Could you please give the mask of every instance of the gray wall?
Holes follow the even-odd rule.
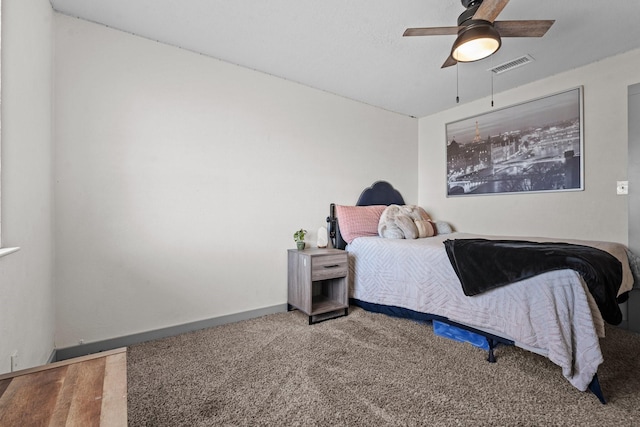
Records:
[[[52,206],[51,161],[52,141],[51,133],[52,59],[53,47],[51,42],[53,13],[48,0],[2,0],[2,243],[4,247],[21,247],[20,251],[0,258],[0,374],[11,371],[11,355],[16,354],[14,368],[21,369],[44,363],[48,360],[54,348],[54,315],[52,234]]]
[[[640,84],[629,86],[629,94],[628,99],[629,107],[628,111],[629,117],[628,161],[629,201],[629,240],[628,245],[630,250],[636,255],[640,255],[640,190],[640,141]],[[630,299],[627,305],[628,309],[628,321],[629,329],[640,332],[640,290],[635,289],[631,294]]]
[[[629,196],[629,247],[635,254],[640,254],[640,220],[640,196],[640,192],[637,186],[640,185],[640,84],[629,86],[629,108],[628,112],[629,116],[629,145],[628,149],[629,153],[628,164],[628,180],[630,181]]]

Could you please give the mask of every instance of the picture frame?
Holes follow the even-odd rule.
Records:
[[[481,114],[446,124],[447,197],[502,194],[568,191],[584,191],[583,87],[572,89]]]

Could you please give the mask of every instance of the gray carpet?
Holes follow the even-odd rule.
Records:
[[[128,350],[128,413],[130,426],[240,426],[257,425],[430,426],[514,426],[640,426],[640,335],[610,327],[601,343],[605,361],[598,372],[608,405],[602,405],[592,393],[578,391],[565,380],[559,368],[543,357],[514,347],[500,346],[496,352],[498,363],[488,364],[484,350],[434,335],[431,325],[366,312],[352,307],[349,316],[309,326],[306,317],[297,311],[276,314],[132,346]]]

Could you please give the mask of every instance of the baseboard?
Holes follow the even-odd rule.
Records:
[[[56,358],[57,350],[54,348],[51,353],[46,363],[48,363],[46,364],[52,363],[56,361]]]
[[[266,315],[287,311],[287,304],[277,305],[243,312],[194,322],[130,335],[96,342],[88,343],[70,347],[56,349],[52,355],[51,361],[59,361],[118,348],[122,347],[126,347],[144,342],[164,338],[207,328],[259,317]]]

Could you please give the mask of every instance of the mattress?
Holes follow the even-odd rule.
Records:
[[[605,335],[604,322],[593,299],[580,275],[572,270],[560,270],[549,272],[471,297],[465,295],[444,249],[443,241],[447,239],[466,238],[493,238],[463,233],[453,233],[427,238],[411,240],[374,237],[357,237],[347,248],[350,263],[349,296],[363,302],[404,308],[443,317],[512,340],[518,346],[545,356],[562,368],[562,373],[572,385],[582,391],[586,390],[603,359],[598,340]],[[612,243],[598,242],[570,241],[574,243],[585,244],[605,250],[618,258],[623,263],[623,282],[619,293],[632,288],[633,282],[624,246]],[[515,237],[512,239],[546,241],[552,240]],[[499,239],[509,239],[501,235]]]

